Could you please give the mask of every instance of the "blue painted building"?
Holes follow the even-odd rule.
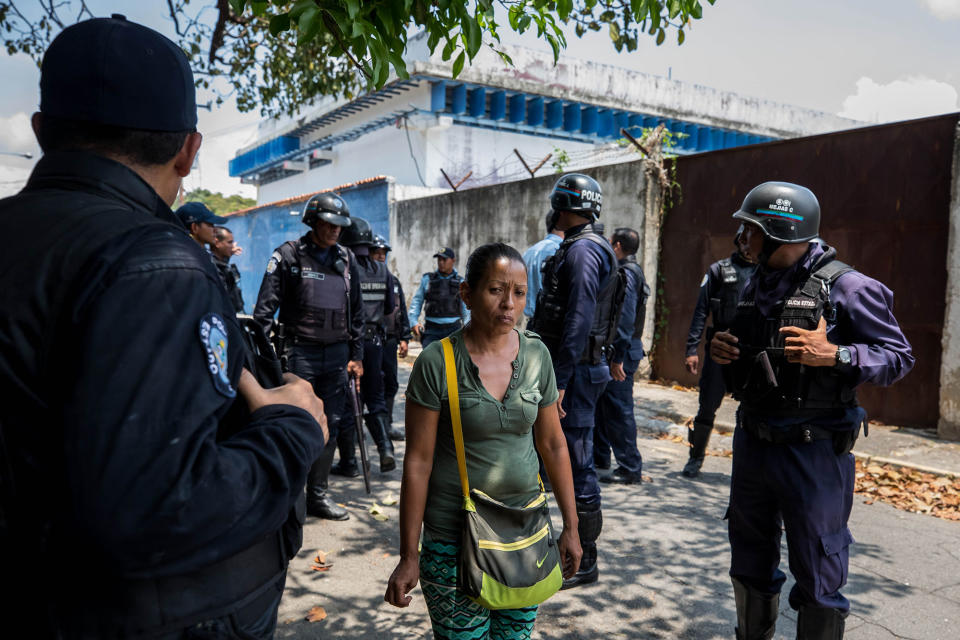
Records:
[[[337,191],[348,205],[351,215],[367,219],[376,234],[387,236],[389,232],[389,197],[391,181],[382,175],[374,178],[281,200],[228,214],[229,222],[225,225],[233,232],[235,241],[243,248],[243,254],[231,259],[241,272],[241,286],[247,314],[252,312],[267,263],[274,249],[289,240],[296,240],[310,230],[300,221],[304,205],[311,196],[324,191]]]

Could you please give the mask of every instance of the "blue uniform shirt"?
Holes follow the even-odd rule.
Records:
[[[887,387],[908,373],[915,363],[910,344],[902,332],[892,311],[894,294],[885,285],[857,271],[851,271],[839,277],[831,286],[830,298],[837,311],[835,322],[827,324],[827,337],[831,343],[849,348],[852,358],[850,374],[855,385],[868,382]],[[745,285],[743,296],[755,289],[757,310],[766,316],[809,271],[811,266],[825,253],[824,247],[817,243],[811,243],[808,253],[794,265],[786,269],[774,271],[761,266]],[[863,409],[855,408],[844,411],[842,416],[827,418],[818,422],[824,425],[854,423],[863,416]],[[785,418],[776,422],[784,427],[802,420]]]
[[[565,389],[569,380],[587,345],[599,294],[602,286],[611,275],[615,267],[609,255],[593,241],[582,239],[572,243],[566,251],[564,258],[558,266],[560,282],[568,289],[567,311],[563,321],[563,329],[560,342],[553,356],[558,389]],[[576,234],[582,228],[578,226],[567,230],[568,237]]]
[[[420,313],[422,309],[426,292],[429,285],[429,274],[424,274],[421,279],[420,283],[417,290],[411,300],[409,312],[409,318],[410,326],[418,324]],[[462,319],[465,325],[470,319],[470,313],[464,302],[460,299],[461,316],[441,317],[426,316],[425,321],[438,324],[447,324],[456,322]],[[457,272],[454,268],[450,274],[446,275],[436,272],[441,279],[447,279],[457,276]]]
[[[545,260],[555,254],[564,239],[560,236],[550,233],[545,238],[528,248],[523,255],[523,260],[526,266],[528,287],[524,315],[528,318],[532,318],[535,310],[537,296],[542,287],[542,276],[541,269]]]

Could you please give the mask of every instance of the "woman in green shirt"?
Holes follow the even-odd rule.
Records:
[[[539,494],[538,450],[548,474],[564,522],[558,543],[565,578],[576,573],[581,555],[569,457],[556,406],[558,396],[550,353],[534,333],[519,331],[515,326],[524,308],[527,285],[526,269],[519,252],[506,244],[494,243],[481,246],[470,256],[460,294],[471,313],[470,323],[450,336],[456,363],[467,470],[471,486],[509,505],[522,507]],[[407,594],[420,579],[436,638],[483,637],[499,640],[529,638],[537,608],[491,611],[477,604],[456,589],[456,560],[462,521],[462,496],[448,402],[442,345],[438,342],[425,349],[415,362],[407,388],[406,430],[407,436],[400,501],[401,558],[390,579],[384,600],[401,608],[412,600]],[[422,552],[417,550],[423,528]]]

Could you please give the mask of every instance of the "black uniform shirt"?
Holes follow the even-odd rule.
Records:
[[[49,567],[58,567],[56,581],[79,580],[87,592],[112,576],[145,577],[187,573],[251,546],[282,527],[324,442],[319,425],[307,412],[293,406],[272,405],[245,416],[240,424],[226,424],[243,403],[236,390],[242,367],[242,339],[231,305],[209,256],[184,232],[173,213],[138,175],[119,163],[86,152],[45,154],[22,193],[0,202],[0,345],[0,388],[5,389],[0,418],[14,494],[1,496],[11,527],[3,529],[5,551],[29,558],[22,576],[6,564],[4,581],[24,590],[32,575],[50,579]]]
[[[686,356],[697,355],[698,348],[704,333],[708,316],[711,312],[711,299],[718,297],[724,285],[720,261],[711,264],[700,285],[698,297],[688,333],[686,344]],[[741,293],[747,281],[756,269],[756,264],[745,260],[738,252],[734,252],[729,259],[738,276],[737,287]]]

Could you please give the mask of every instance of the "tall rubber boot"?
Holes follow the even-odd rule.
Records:
[[[834,608],[828,608],[808,606],[799,608],[797,626],[797,640],[842,640],[844,634],[846,613]]]
[[[361,475],[356,453],[356,431],[354,427],[349,429],[341,429],[337,436],[337,445],[339,452],[339,462],[331,467],[330,474],[349,477],[357,477]]]
[[[388,428],[387,433],[390,440],[401,441],[405,440],[405,432],[403,429],[399,429],[393,426],[393,412],[395,396],[387,396],[385,400],[387,412],[386,413],[388,420]]]
[[[320,456],[313,464],[308,474],[306,492],[307,514],[324,519],[343,521],[349,519],[349,513],[343,508],[336,504],[327,492],[329,474],[336,449],[336,441],[330,441],[324,448]]]
[[[394,470],[396,466],[395,453],[393,444],[388,435],[388,429],[389,421],[386,413],[379,413],[365,416],[366,425],[378,449],[380,463],[380,472],[388,472]]]
[[[691,445],[689,454],[689,458],[681,473],[686,477],[693,478],[698,476],[702,465],[704,461],[706,448],[709,441],[713,426],[703,423],[694,422],[693,428],[688,430],[688,439]]]
[[[732,579],[736,604],[737,620],[736,636],[737,640],[770,640],[774,636],[779,605],[780,593],[768,594],[755,589],[735,578]]]
[[[583,553],[578,571],[569,579],[565,579],[561,588],[566,589],[597,582],[599,573],[597,558],[597,547],[596,542],[602,529],[602,513],[598,505],[588,505],[577,501],[577,512],[579,521],[578,532]]]

